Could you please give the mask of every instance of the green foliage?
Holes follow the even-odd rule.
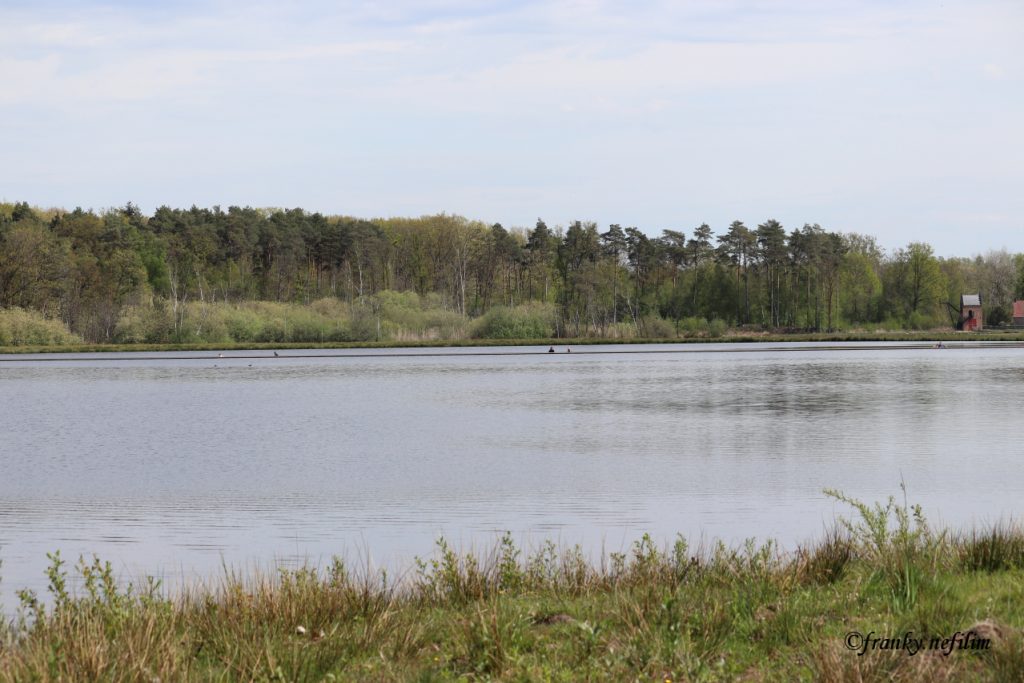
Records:
[[[679,330],[679,336],[686,338],[709,337],[714,338],[724,336],[728,330],[728,326],[725,321],[717,318],[709,321],[703,318],[689,317],[680,320],[678,324]]]
[[[535,302],[514,307],[494,307],[473,323],[472,336],[476,338],[505,339],[541,339],[554,337],[556,312],[553,305]]]
[[[934,311],[930,314],[922,311],[917,311],[909,314],[903,324],[895,329],[925,330],[945,326],[940,313]]]
[[[943,302],[946,298],[947,282],[939,261],[934,255],[930,245],[915,242],[897,251],[886,273],[887,280],[884,286],[887,293],[886,308],[896,317],[903,320],[906,327],[913,329],[921,329],[940,324],[944,315]]]
[[[304,304],[259,301],[234,304],[225,303],[193,302],[180,305],[176,314],[165,301],[158,300],[151,306],[132,306],[124,309],[115,327],[114,340],[119,343],[320,343],[383,340],[401,341],[435,339],[457,339],[463,336],[467,321],[461,314],[429,306],[433,301],[429,298],[420,299],[415,293],[382,292],[367,300],[350,305],[337,299],[327,298]]]
[[[417,559],[417,568],[419,579],[419,593],[425,600],[457,603],[485,598],[495,589],[493,578],[482,571],[478,560],[472,553],[461,557],[449,546],[443,537],[437,540],[438,557],[427,561]]]
[[[81,338],[69,331],[66,325],[59,321],[47,318],[42,313],[15,307],[8,309],[0,309],[0,346],[49,345],[82,343]]]
[[[1006,306],[1000,305],[996,305],[987,309],[984,314],[984,325],[989,326],[997,326],[1012,323],[1012,313]]]
[[[712,337],[720,337],[724,335],[727,329],[726,323],[722,320],[717,318],[710,321],[708,328],[708,334]]]
[[[1015,271],[1015,277],[1013,285],[1013,295],[1016,300],[1024,300],[1024,253],[1014,255],[1013,260]]]
[[[378,310],[382,325],[381,338],[390,340],[459,339],[466,335],[467,321],[465,316],[452,310],[444,308],[439,296],[435,294],[420,296],[414,292],[405,292],[383,291],[376,295],[370,307]]]
[[[703,318],[689,317],[680,320],[679,324],[680,330],[683,336],[692,337],[708,331],[709,328],[707,320]]]
[[[887,585],[894,607],[898,611],[912,608],[916,603],[923,583],[929,574],[942,559],[947,546],[945,534],[934,534],[927,524],[920,505],[908,506],[905,485],[901,484],[904,495],[904,504],[899,506],[891,495],[886,504],[877,503],[870,505],[831,489],[825,491],[826,495],[852,506],[859,514],[859,522],[840,517],[840,523],[848,531],[857,551],[862,554],[875,569],[875,576]]]
[[[144,343],[157,343],[169,341],[174,337],[174,322],[171,312],[164,301],[159,299],[151,306],[130,306],[124,309],[115,326],[114,333],[114,342],[119,343],[131,344]]]
[[[498,584],[501,592],[518,590],[524,584],[524,576],[520,566],[521,551],[516,546],[509,531],[505,531],[500,541],[498,561]]]
[[[859,324],[876,319],[880,303],[879,299],[882,289],[882,283],[876,270],[876,262],[867,253],[850,250],[844,255],[840,271],[840,285],[842,289],[841,312],[844,319],[854,324]]]
[[[247,207],[174,209],[161,206],[148,218],[132,205],[102,212],[41,210],[20,202],[0,206],[0,308],[34,310],[67,322],[69,331],[92,343],[155,343],[389,341],[537,338],[672,338],[677,335],[718,337],[729,323],[751,328],[820,331],[852,326],[893,329],[952,327],[947,306],[965,292],[981,292],[989,322],[997,323],[1022,289],[1023,257],[1002,251],[971,259],[940,259],[926,243],[913,243],[886,256],[870,236],[834,233],[814,223],[789,231],[776,220],[766,220],[753,231],[737,220],[717,236],[708,224],[651,237],[635,227],[613,225],[601,233],[595,223],[576,221],[551,229],[540,219],[531,231],[446,215],[368,220],[288,209],[261,210]],[[324,301],[345,302],[338,315],[317,310]],[[290,306],[314,306],[312,314]],[[698,330],[690,321],[710,320]]]
[[[675,326],[669,321],[665,320],[654,314],[643,317],[642,326],[643,336],[650,339],[668,339],[676,337]]]

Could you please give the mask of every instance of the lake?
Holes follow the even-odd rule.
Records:
[[[565,547],[580,543],[592,557],[629,547],[645,531],[664,544],[682,532],[691,542],[775,538],[786,548],[818,537],[846,507],[821,493],[828,486],[871,502],[900,494],[900,479],[933,522],[960,527],[1020,517],[1024,495],[1020,414],[1024,401],[1024,349],[1012,344],[938,350],[911,344],[716,344],[555,348],[483,348],[326,351],[249,352],[60,356],[0,356],[0,593],[3,611],[12,611],[17,588],[45,589],[46,553],[59,549],[69,561],[96,553],[128,580],[154,574],[169,582],[220,575],[224,565],[242,570],[328,561],[332,555],[406,569],[443,534],[455,547],[489,548],[504,529],[529,547],[550,539]]]

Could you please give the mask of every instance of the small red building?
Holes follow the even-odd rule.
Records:
[[[1013,302],[1013,324],[1016,326],[1024,326],[1024,300]]]
[[[980,294],[963,294],[961,297],[961,307],[960,316],[962,323],[962,329],[965,331],[981,331],[983,327],[982,307]]]

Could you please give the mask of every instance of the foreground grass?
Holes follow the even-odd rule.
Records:
[[[276,350],[299,349],[355,349],[529,346],[547,347],[553,344],[559,350],[567,346],[635,344],[663,344],[825,342],[956,342],[969,343],[994,341],[1005,342],[1024,342],[1024,332],[1014,331],[971,333],[939,331],[858,331],[831,333],[728,333],[718,336],[663,338],[611,339],[600,338],[472,339],[407,341],[355,342],[190,343],[65,344],[0,346],[0,354],[143,352]]]
[[[932,532],[920,517],[890,501],[888,506],[855,504],[862,517],[830,533],[815,545],[784,555],[773,545],[693,549],[680,539],[672,548],[660,549],[646,535],[625,554],[612,554],[595,567],[576,550],[558,551],[550,544],[525,555],[507,535],[486,555],[459,554],[439,540],[437,553],[400,581],[372,572],[352,572],[339,559],[327,568],[284,571],[273,577],[225,577],[220,583],[171,599],[151,585],[142,590],[119,590],[108,565],[80,563],[83,591],[76,597],[68,594],[66,570],[56,554],[50,570],[51,608],[23,592],[20,614],[0,635],[0,681],[349,680],[498,680],[821,681],[1024,680],[1024,530],[1006,525],[958,537]],[[948,638],[960,631],[960,643],[990,642],[987,649],[868,650],[861,656],[846,645],[852,631],[883,637]]]

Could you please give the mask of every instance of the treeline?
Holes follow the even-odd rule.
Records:
[[[158,209],[149,217],[131,204],[104,212],[41,210],[19,203],[0,205],[0,308],[35,312],[88,341],[296,341],[535,334],[542,336],[666,337],[712,325],[826,331],[855,327],[915,329],[955,325],[960,293],[982,293],[987,326],[1009,320],[1012,300],[1024,297],[1024,255],[999,251],[972,258],[938,258],[928,244],[916,242],[886,254],[872,236],[831,232],[814,223],[788,231],[775,219],[750,227],[737,220],[716,235],[706,223],[689,231],[665,230],[655,238],[635,228],[576,221],[553,229],[540,219],[533,228],[507,228],[451,215],[366,220],[290,209],[218,208]]]

